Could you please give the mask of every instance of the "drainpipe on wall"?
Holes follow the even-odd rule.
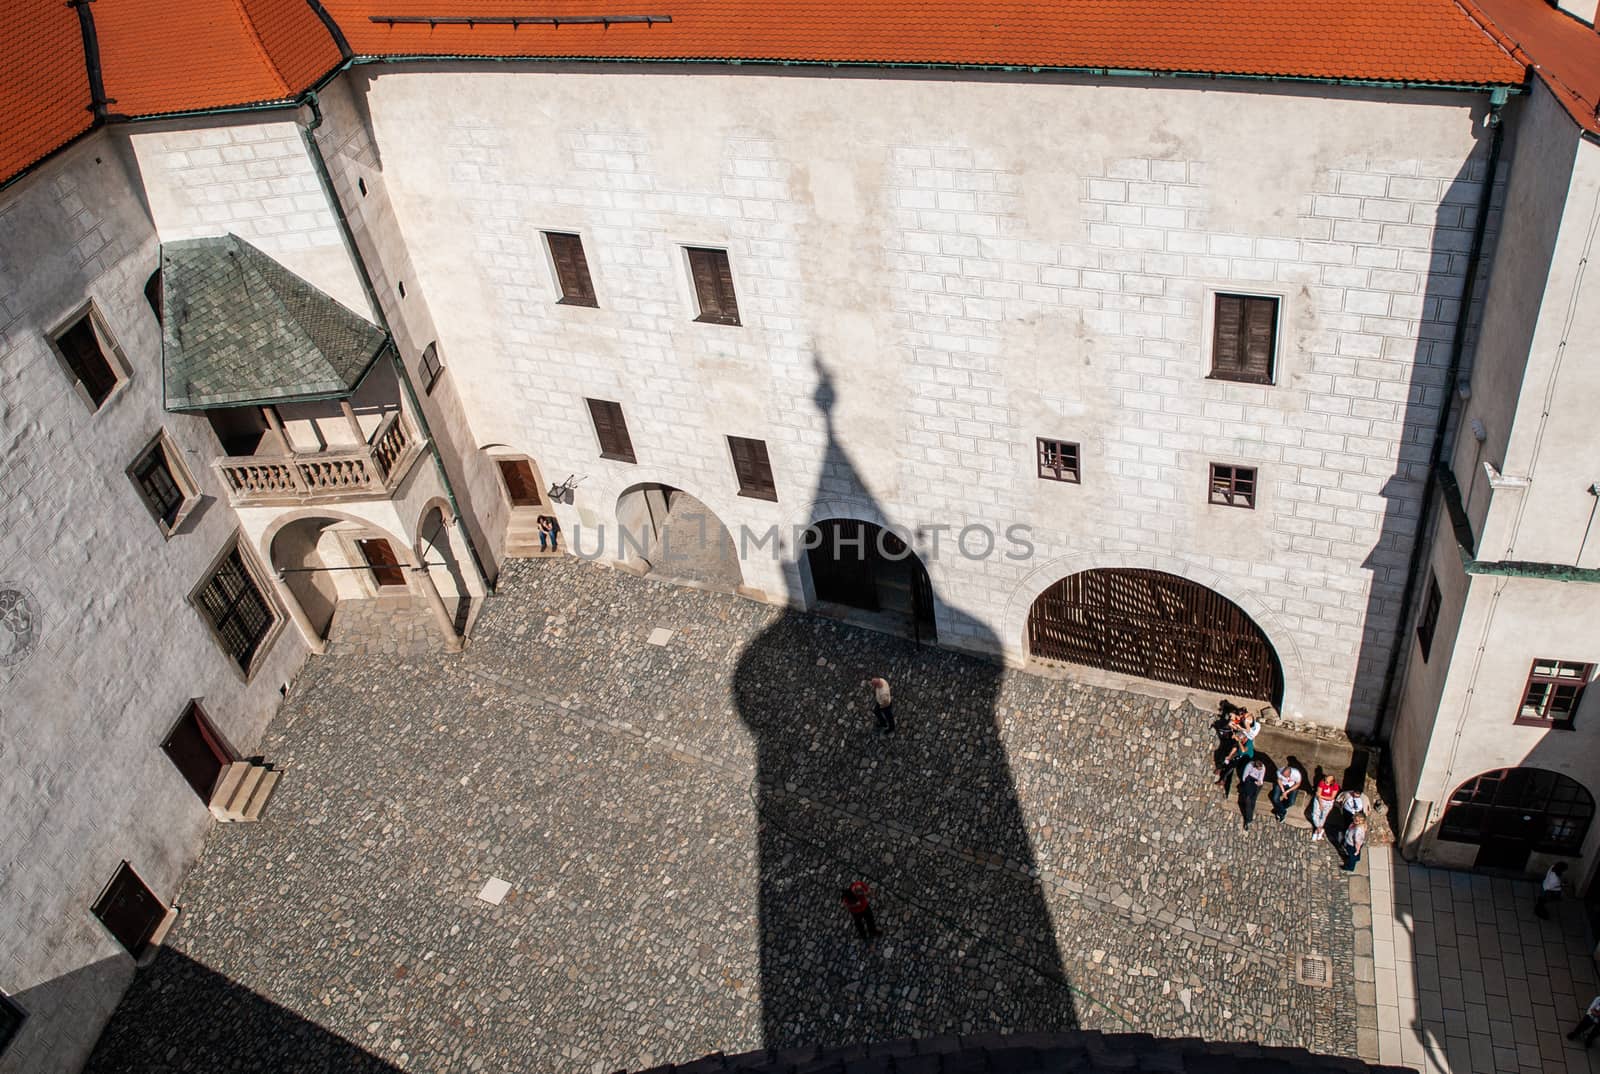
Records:
[[[315,134],[323,122],[317,88],[305,92],[304,101],[312,113],[312,121],[298,126],[320,185],[334,212],[344,244],[357,270],[358,276],[380,325],[389,337],[390,357],[405,395],[428,443],[430,454],[454,516],[459,520],[463,517],[454,489],[409,375],[394,343],[394,337],[370,274],[356,242],[351,225],[336,192]],[[468,526],[462,524],[461,531],[480,581],[488,594],[494,594],[495,589]]]
[[[1421,500],[1423,520],[1435,520],[1434,507],[1438,485],[1437,475],[1456,400],[1456,385],[1464,355],[1483,250],[1505,130],[1500,112],[1509,96],[1505,89],[1492,90],[1485,122],[1492,131],[1483,189],[1480,196],[1458,314],[1454,328],[1449,363],[1444,381],[1445,393],[1430,450]],[[1374,740],[1383,741],[1395,705],[1394,694],[1402,653],[1406,651],[1407,628],[1412,621],[1419,574],[1431,541],[1432,523],[1420,527],[1411,551],[1400,606],[1399,626],[1386,669],[1378,718],[1372,732]]]

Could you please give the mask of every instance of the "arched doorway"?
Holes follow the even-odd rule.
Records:
[[[817,610],[850,609],[868,616],[850,615],[872,626],[875,616],[881,625],[897,632],[908,632],[919,641],[934,641],[937,637],[932,586],[925,565],[898,535],[873,523],[851,519],[833,518],[811,524],[803,538]]]
[[[619,496],[616,511],[618,527],[616,546],[619,558],[645,573],[669,581],[731,591],[744,584],[737,548],[727,528],[703,502],[681,490],[664,484],[646,483],[630,487]]]
[[[435,505],[423,514],[418,531],[417,552],[447,609],[451,614],[458,633],[464,633],[471,610],[472,588],[453,543],[453,534],[456,528],[440,506]]]
[[[1275,650],[1255,622],[1238,606],[1205,586],[1162,571],[1131,568],[1106,568],[1079,572],[1056,583],[1035,599],[1027,621],[1029,653],[1043,659],[1079,664],[1208,691],[1281,705],[1284,676]]]
[[[1439,839],[1479,845],[1475,867],[1522,871],[1532,853],[1577,854],[1581,849],[1594,815],[1594,798],[1580,783],[1564,775],[1543,769],[1521,767],[1490,771],[1463,783],[1451,796],[1440,823]]]

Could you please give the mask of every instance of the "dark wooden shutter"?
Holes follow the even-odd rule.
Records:
[[[1269,297],[1217,294],[1215,305],[1212,377],[1266,384],[1272,381],[1277,305],[1277,300]]]
[[[587,402],[601,447],[601,457],[631,463],[637,462],[620,404],[615,402],[589,399]]]
[[[217,778],[233,759],[232,753],[211,724],[198,703],[191,700],[180,720],[162,743],[161,748],[169,757],[203,802],[209,803]]]
[[[551,232],[546,234],[562,293],[561,304],[595,307],[597,303],[580,236],[573,234]]]
[[[688,252],[692,277],[700,310],[699,321],[734,325],[740,325],[730,263],[725,250],[690,248]]]
[[[728,438],[741,496],[776,501],[777,495],[769,457],[765,443],[761,440],[730,436]]]
[[[167,910],[125,861],[114,878],[91,909],[116,939],[135,957],[141,956],[166,914]]]
[[[104,354],[90,316],[85,315],[58,338],[57,343],[69,367],[97,408],[103,403],[117,383],[117,378],[108,358]]]

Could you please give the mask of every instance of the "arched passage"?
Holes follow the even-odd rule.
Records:
[[[1232,601],[1196,582],[1160,571],[1136,568],[1104,568],[1082,571],[1062,579],[1041,593],[1030,609],[1027,626],[1028,650],[1034,657],[1079,664],[1203,690],[1282,704],[1283,672],[1276,651],[1258,625]]]
[[[831,606],[879,617],[882,625],[897,632],[908,631],[919,641],[937,640],[932,586],[926,567],[904,540],[890,530],[859,519],[831,518],[812,523],[802,538],[813,592],[819,611],[828,612]]]
[[[1479,845],[1475,867],[1522,871],[1532,853],[1579,854],[1594,816],[1594,799],[1587,789],[1570,777],[1545,769],[1522,767],[1489,771],[1465,782],[1453,792],[1440,822],[1439,839]]]
[[[731,591],[744,583],[737,548],[727,528],[710,508],[693,496],[673,486],[657,483],[643,483],[626,488],[619,496],[616,509],[618,528],[616,547],[619,558],[660,579]]]
[[[419,560],[429,571],[429,575],[449,611],[459,632],[463,632],[470,612],[473,589],[468,570],[463,563],[464,551],[457,548],[457,542],[464,540],[457,525],[441,504],[434,504],[424,511],[419,522],[416,551]]]

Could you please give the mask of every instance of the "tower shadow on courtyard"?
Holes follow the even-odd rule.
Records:
[[[802,613],[785,612],[742,652],[733,679],[734,702],[757,747],[760,979],[764,1044],[769,1048],[841,1044],[955,1033],[1067,1030],[1079,1025],[1073,995],[1062,969],[1052,920],[1036,879],[1030,840],[997,723],[1000,665]],[[863,519],[878,512],[834,430],[834,388],[821,364],[815,399],[827,422],[828,442],[815,501],[846,498],[864,506]],[[841,888],[858,879],[869,884],[882,937],[869,947],[858,939],[841,901]],[[892,684],[897,730],[891,735],[876,730],[868,678],[883,675]],[[974,640],[998,652],[996,638]],[[841,541],[841,555],[857,551]]]

